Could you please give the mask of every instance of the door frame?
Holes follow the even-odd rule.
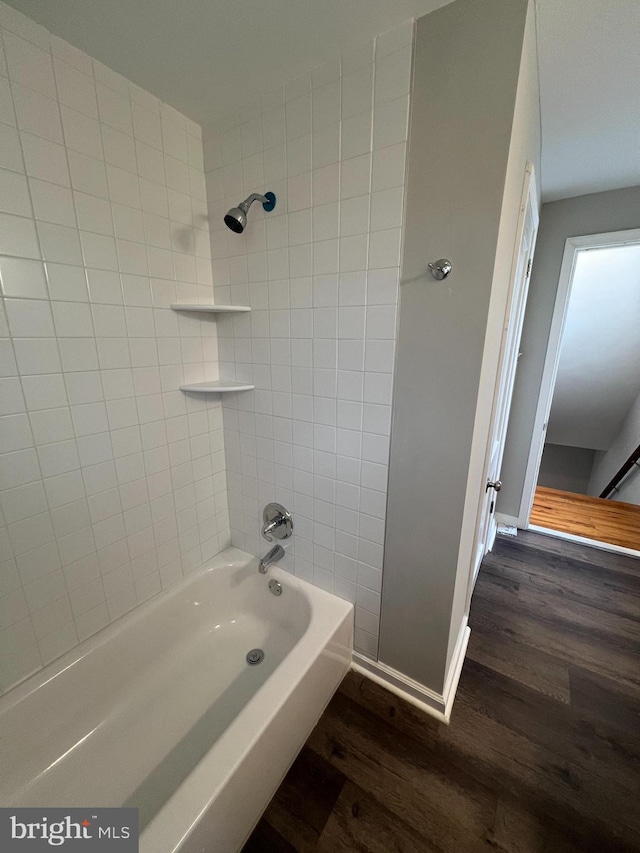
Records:
[[[525,167],[517,227],[514,240],[508,293],[504,311],[499,358],[491,404],[491,418],[487,444],[485,448],[482,484],[486,484],[490,465],[495,451],[495,433],[498,426],[498,418],[502,418],[503,430],[501,446],[498,451],[501,464],[513,392],[514,383],[530,278],[531,262],[522,267],[526,220],[531,216],[533,231],[533,237],[528,253],[529,262],[533,259],[539,225],[540,208],[536,182],[534,163],[528,162]],[[468,578],[465,613],[469,610],[470,601],[483,557],[493,546],[497,530],[495,510],[485,522],[483,515],[485,505],[486,489],[484,487],[478,501],[472,551],[472,560]],[[479,541],[486,527],[486,542]]]
[[[549,417],[558,370],[561,345],[578,253],[591,250],[640,243],[640,228],[619,231],[572,237],[566,239],[544,365],[540,390],[533,427],[532,440],[526,470],[523,491],[518,516],[518,528],[529,529],[529,522],[537,484]]]

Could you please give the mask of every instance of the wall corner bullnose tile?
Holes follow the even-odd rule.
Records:
[[[216,398],[187,398],[178,389],[179,384],[219,378],[218,333],[214,320],[179,316],[169,308],[173,302],[212,302],[214,294],[204,168],[218,161],[214,144],[204,149],[200,126],[0,1],[0,564],[0,693],[210,559],[231,542],[221,403]],[[214,260],[217,283],[229,285],[223,269]]]
[[[296,529],[284,566],[300,577],[355,603],[355,647],[366,656],[377,657],[393,378],[414,22],[408,21],[335,61],[303,74],[254,103],[203,129],[203,137],[215,301],[249,303],[252,316],[218,321],[221,376],[253,382],[256,391],[223,398],[224,430],[232,543],[257,555],[264,550],[259,534],[262,506],[276,499],[294,513]],[[278,205],[274,215],[252,208],[246,232],[238,236],[224,228],[223,214],[249,192],[276,191]]]

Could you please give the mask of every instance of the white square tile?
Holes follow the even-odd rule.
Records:
[[[31,432],[28,416],[24,413],[17,413],[0,417],[0,444],[4,452],[11,452],[27,448],[33,446],[33,438]]]
[[[98,119],[98,110],[93,76],[82,72],[55,57],[54,64],[58,96],[60,103],[94,119]]]
[[[58,343],[56,339],[45,337],[41,338],[14,338],[13,342],[19,371],[22,376],[40,374],[55,373],[61,371],[61,364],[59,356]]]
[[[404,193],[404,186],[399,186],[394,188],[384,190],[372,193],[371,200],[371,231],[380,231],[392,228],[399,228],[402,226]]]
[[[384,435],[390,435],[391,417],[391,407],[382,405],[366,403],[363,408],[363,429],[368,432]]]
[[[77,302],[52,302],[52,306],[56,332],[61,337],[93,337],[93,326],[90,308],[88,304]]]
[[[20,141],[17,129],[6,124],[0,124],[0,167],[19,171],[23,171],[23,162],[20,147]]]
[[[407,95],[399,98],[376,105],[374,120],[373,137],[373,144],[374,150],[406,141],[408,132],[409,96]]]
[[[342,80],[342,117],[347,118],[372,109],[373,101],[373,65],[367,65],[357,70],[344,76]]]
[[[42,513],[48,510],[46,495],[42,483],[38,482],[30,483],[17,488],[3,491],[0,496],[0,501],[7,525]]]
[[[34,91],[14,83],[12,87],[14,102],[18,126],[21,131],[25,131],[61,144],[63,140],[59,110],[57,102]]]
[[[16,10],[3,3],[0,7],[0,23],[3,27],[27,40],[45,50],[49,50],[50,40],[50,34],[45,28]]]
[[[382,102],[392,100],[408,93],[410,88],[412,52],[410,45],[383,57],[376,59],[375,68],[375,99],[376,105]]]
[[[75,191],[74,198],[79,230],[112,236],[113,232],[111,205],[107,199]]]
[[[69,150],[68,155],[69,165],[71,176],[71,183],[74,190],[103,198],[108,198],[107,180],[104,162],[88,156],[82,153]]]
[[[75,265],[82,265],[82,256],[77,229],[44,222],[37,222],[37,229],[43,258],[47,261]]]
[[[344,237],[360,234],[365,234],[369,229],[369,213],[370,195],[364,195],[345,199],[341,202],[340,209],[340,234]]]
[[[95,370],[99,367],[96,345],[96,338],[59,338],[58,343],[63,371]]]
[[[342,339],[338,341],[338,366],[340,370],[359,371],[363,371],[364,359],[364,341],[356,339]]]
[[[47,375],[31,375],[22,377],[22,384],[26,403],[28,411],[36,411],[46,409],[66,407],[68,401],[64,381],[62,374],[51,374]]]
[[[57,57],[78,70],[90,76],[93,76],[93,67],[91,57],[76,48],[62,39],[54,35],[51,35],[51,50],[54,57]]]
[[[307,134],[311,133],[311,93],[302,95],[292,100],[287,100],[286,107],[286,137],[288,141]]]
[[[351,272],[365,270],[367,263],[367,253],[369,241],[369,234],[358,234],[360,235],[340,237],[340,255],[339,264],[341,273],[346,272]]]
[[[8,489],[14,487],[38,480],[41,475],[37,455],[34,448],[24,450],[0,455],[0,475],[2,478],[3,487]]]
[[[140,192],[140,186],[137,177],[123,170],[111,165],[107,164],[107,176],[109,191],[109,198],[113,202],[138,208],[142,207]],[[151,212],[160,212],[156,210]]]
[[[35,226],[32,220],[8,214],[0,213],[0,254],[19,256],[25,258],[40,258],[40,253]]]
[[[150,110],[132,101],[131,107],[132,111],[133,127],[135,138],[146,144],[158,150],[162,150],[162,137],[159,113]]]
[[[310,171],[312,162],[311,153],[311,142],[312,136],[309,134],[304,136],[298,137],[287,144],[286,154],[287,158],[287,177],[293,177]]]
[[[367,277],[365,271],[357,271],[353,272],[341,272],[339,278],[339,306],[364,305],[366,300],[366,287]]]
[[[22,391],[20,381],[17,377],[9,377],[0,379],[0,414],[4,415],[22,412],[26,408]]]
[[[14,81],[52,99],[56,99],[56,90],[50,53],[10,32],[4,32],[4,45],[6,60],[10,78]]]
[[[57,506],[77,500],[84,496],[84,485],[80,471],[72,471],[65,474],[58,474],[43,481],[47,496],[47,500],[51,509]]]
[[[0,257],[0,279],[4,296],[40,299],[47,298],[47,290],[43,264],[39,261],[7,257]]]
[[[376,191],[405,186],[406,142],[403,142],[374,151],[373,156],[372,185],[372,191]]]
[[[106,125],[102,125],[102,142],[104,154],[104,158],[107,163],[135,174],[137,169],[136,151],[133,138],[129,135]]]
[[[34,214],[36,219],[71,227],[76,227],[76,219],[71,190],[66,187],[32,178],[29,183]]]
[[[369,269],[378,269],[399,266],[400,262],[401,228],[394,228],[390,230],[371,232],[369,241],[369,259],[368,263]]]
[[[7,299],[5,305],[11,333],[13,337],[50,337],[54,336],[54,331],[50,305],[48,301],[31,299]]]
[[[161,125],[164,151],[170,155],[184,162],[188,162],[188,154],[186,134],[186,129],[184,119],[180,114],[174,111],[169,115],[167,106],[161,103]]]
[[[375,41],[376,60],[401,49],[410,46],[413,40],[414,23],[413,19],[409,19],[384,33],[378,36]]]
[[[369,340],[366,342],[365,369],[368,371],[392,373],[394,368],[395,342],[391,340]]]
[[[69,440],[40,446],[36,449],[43,477],[47,478],[70,472],[80,468],[80,463],[75,440]]]
[[[346,199],[357,196],[362,196],[369,193],[371,178],[371,154],[367,154],[350,159],[341,163],[341,174],[340,195],[341,199]]]
[[[21,216],[31,216],[31,207],[26,179],[22,174],[4,169],[0,169],[0,211]]]
[[[366,65],[372,65],[374,58],[374,54],[375,40],[368,40],[359,45],[355,46],[342,56],[342,74],[346,75]]]
[[[101,122],[115,129],[132,136],[133,130],[129,98],[107,87],[98,81],[96,87],[99,114]]]
[[[392,375],[389,373],[365,373],[364,402],[390,406],[392,401]]]
[[[383,306],[375,306],[367,307],[366,312],[366,333],[367,339],[386,339],[391,340],[395,339],[396,315],[396,309],[395,305],[387,305]]]
[[[313,137],[312,165],[315,170],[331,164],[337,163],[339,159],[340,143],[340,126],[339,121],[319,129],[314,130]]]
[[[372,112],[369,110],[342,120],[342,145],[341,149],[343,161],[355,157],[360,156],[370,151],[372,146],[371,130],[372,126]]]
[[[339,221],[339,207],[337,202],[323,205],[314,205],[313,212],[313,237],[314,241],[321,241],[331,239],[338,237]]]
[[[81,267],[52,263],[46,265],[50,296],[52,300],[86,302],[88,298],[86,275],[85,270]]]
[[[28,133],[20,133],[24,157],[26,171],[28,175],[65,186],[70,186],[70,179],[66,152],[63,146]]]
[[[329,125],[333,125],[340,120],[341,108],[341,96],[340,77],[339,76],[324,85],[314,88],[312,96],[312,123],[314,133],[319,130]]]
[[[95,159],[103,159],[103,151],[100,125],[98,121],[84,114],[65,106],[61,106],[61,113],[65,144],[73,150],[78,151]]]
[[[100,374],[99,371],[79,371],[65,374],[65,382],[70,405],[76,405],[85,403],[98,402],[103,399],[103,393]]]
[[[80,235],[85,266],[99,270],[103,270],[118,271],[118,260],[116,250],[116,244],[113,237],[101,234],[81,231]]]

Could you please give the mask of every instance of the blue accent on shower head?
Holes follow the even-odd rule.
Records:
[[[274,193],[269,191],[264,194],[267,201],[262,203],[263,209],[267,212],[271,211],[275,208],[276,204],[276,197]]]

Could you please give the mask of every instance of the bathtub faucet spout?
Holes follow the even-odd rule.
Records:
[[[283,558],[285,554],[284,550],[281,545],[277,544],[259,561],[259,572],[265,575],[268,566]]]

